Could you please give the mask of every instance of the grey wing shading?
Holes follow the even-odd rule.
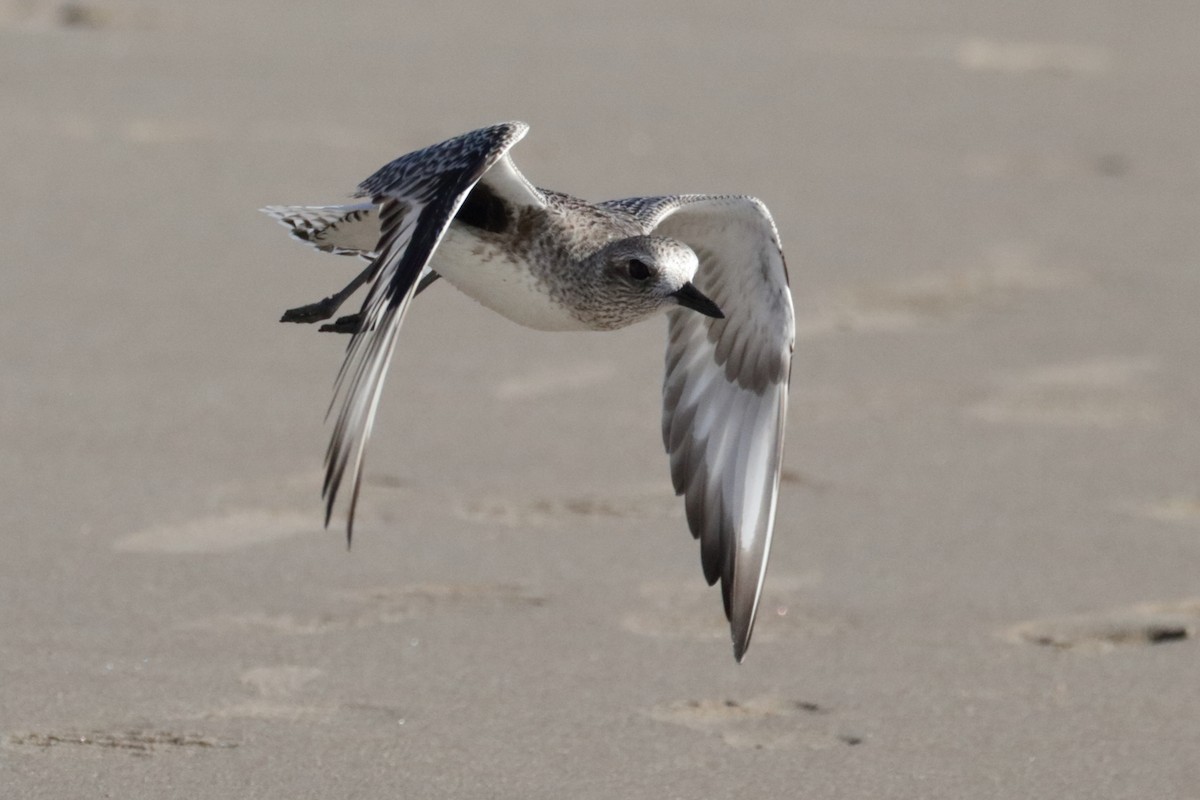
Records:
[[[716,320],[683,308],[670,311],[664,387],[663,434],[676,493],[684,496],[690,530],[700,541],[704,575],[710,584],[720,580],[736,658],[741,661],[748,647],[763,585],[775,519],[794,334],[794,315],[784,257],[773,221],[764,204],[751,197],[690,195],[629,201],[625,208],[656,234],[673,237],[691,246],[701,262],[693,282],[724,311],[725,318]]]
[[[372,283],[361,308],[362,324],[351,340],[335,386],[335,394],[329,410],[341,402],[326,455],[323,495],[326,503],[326,526],[330,521],[342,483],[348,479],[352,494],[347,515],[347,538],[352,538],[354,516],[361,484],[364,449],[371,432],[384,380],[399,330],[422,273],[462,203],[477,181],[499,162],[504,161],[496,182],[515,192],[523,180],[506,157],[507,151],[528,132],[526,124],[514,122],[481,129],[396,159],[360,184],[357,196],[368,198],[378,211],[380,237],[372,249],[375,255],[371,269]],[[535,194],[525,199],[528,203],[538,200]]]

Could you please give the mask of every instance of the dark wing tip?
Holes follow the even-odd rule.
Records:
[[[326,455],[326,472],[323,491],[326,501],[326,527],[331,519],[344,476],[351,481],[346,531],[348,548],[352,542],[354,517],[360,495],[364,452],[397,333],[411,298],[426,284],[419,279],[464,198],[477,180],[526,132],[524,123],[504,123],[474,131],[405,155],[380,168],[359,185],[359,196],[370,196],[379,207],[380,235],[371,266],[364,272],[373,281],[360,313],[363,323],[350,342],[336,382],[330,410],[341,400],[341,407]]]
[[[732,619],[731,634],[734,657],[739,664],[743,662],[750,643],[754,625],[753,614],[748,621],[738,618]]]

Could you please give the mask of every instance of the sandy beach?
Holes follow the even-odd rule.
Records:
[[[4,279],[0,310],[0,798],[1004,798],[1200,798],[1200,66],[1200,11],[1193,2],[897,3],[430,4],[0,0],[0,247]],[[533,126],[512,155],[532,182],[590,199],[682,192],[753,193],[772,208],[787,253],[798,325],[782,494],[763,608],[745,664],[734,663],[718,590],[706,586],[658,434],[665,324],[660,320],[611,334],[545,334],[519,328],[441,283],[423,294],[404,325],[371,445],[352,551],[337,526],[322,531],[321,461],[329,431],[323,417],[346,340],[277,321],[281,312],[339,289],[357,264],[300,248],[257,207],[337,201],[392,157],[483,125],[513,118]]]

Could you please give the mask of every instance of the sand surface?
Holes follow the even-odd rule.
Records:
[[[1200,798],[1200,10],[1191,0],[1140,5],[1109,0],[795,3],[319,3],[0,0],[0,260],[0,798]],[[547,335],[520,329],[441,285],[424,295],[405,326],[372,445],[355,549],[319,525],[323,414],[345,340],[276,322],[281,311],[339,288],[354,263],[305,251],[254,209],[268,203],[334,202],[392,156],[506,118],[533,125],[513,154],[534,182],[594,199],[674,191],[752,192],[773,208],[789,257],[799,325],[784,486],[764,609],[746,664],[734,664],[717,592],[705,587],[658,441],[661,322],[609,335]]]

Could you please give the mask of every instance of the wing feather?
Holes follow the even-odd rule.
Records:
[[[350,541],[361,483],[365,445],[371,433],[388,368],[400,328],[422,274],[462,202],[476,182],[524,136],[528,128],[522,123],[507,123],[481,129],[396,159],[362,182],[356,196],[366,198],[379,209],[380,233],[373,263],[373,281],[362,306],[363,323],[350,342],[335,384],[330,411],[341,401],[325,460],[326,470],[323,493],[326,503],[326,525],[331,519],[342,484],[348,480],[352,488],[347,518],[347,536]]]
[[[341,255],[352,255],[369,258],[374,256],[372,250],[378,241],[380,226],[377,207],[371,201],[350,204],[327,206],[268,206],[260,210],[287,228],[292,237],[320,251]]]
[[[679,239],[693,248],[701,262],[693,282],[725,312],[725,320],[713,320],[685,308],[670,311],[664,387],[663,435],[675,490],[684,496],[689,526],[700,542],[703,571],[710,584],[721,580],[724,603],[731,625],[735,656],[740,662],[749,643],[759,603],[773,531],[781,461],[789,374],[794,341],[794,316],[783,254],[773,221],[763,203],[749,197],[691,195],[672,198],[635,198],[607,205],[638,216],[654,233]]]

